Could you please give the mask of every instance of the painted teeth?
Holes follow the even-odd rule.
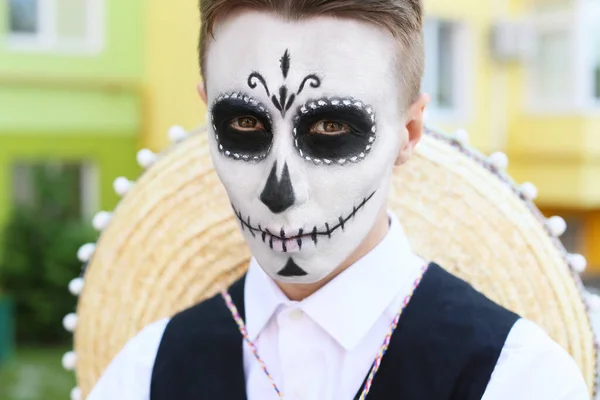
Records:
[[[267,229],[263,229],[259,223],[257,229],[251,225],[251,219],[249,215],[245,221],[242,213],[237,211],[233,205],[232,206],[234,213],[241,223],[243,232],[247,228],[254,238],[259,231],[263,242],[266,243],[268,238],[269,247],[273,249],[275,240],[281,241],[282,245],[282,252],[288,252],[287,246],[292,240],[296,240],[299,250],[302,250],[303,239],[305,235],[303,228],[300,228],[297,233],[290,236],[288,231],[287,235],[283,226],[279,232],[279,236],[276,236]],[[327,221],[324,225],[325,229],[320,233],[315,225],[309,235],[314,244],[317,245],[319,235],[327,235],[330,239],[333,233],[339,228],[343,231],[348,220],[355,217],[358,211],[362,209],[369,200],[374,196],[375,191],[368,196],[364,198],[358,206],[353,206],[352,213],[346,217],[340,216],[335,226],[331,227]]]

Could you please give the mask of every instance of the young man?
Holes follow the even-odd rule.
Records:
[[[423,68],[422,9],[421,0],[202,0],[201,58],[206,86],[199,86],[199,94],[208,105],[212,123],[209,130],[213,160],[253,256],[247,275],[230,289],[231,298],[218,296],[173,317],[150,325],[130,341],[108,368],[88,399],[166,400],[173,399],[266,400],[284,396],[290,399],[355,399],[452,400],[581,400],[589,398],[585,384],[573,360],[538,327],[491,302],[461,281],[413,254],[398,220],[387,211],[386,200],[393,168],[408,160],[421,137],[427,96],[419,93]]]

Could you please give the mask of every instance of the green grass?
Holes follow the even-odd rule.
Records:
[[[5,400],[64,400],[69,398],[71,389],[75,386],[75,379],[73,373],[68,372],[63,369],[61,363],[62,355],[69,349],[63,348],[26,348],[18,349],[14,358],[6,363],[0,366],[0,399]]]

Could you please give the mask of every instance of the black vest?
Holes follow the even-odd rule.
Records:
[[[405,309],[366,400],[479,400],[483,395],[509,332],[519,317],[489,300],[465,282],[450,274],[435,264],[431,264],[410,302]],[[246,400],[241,335],[222,298],[218,295],[178,314],[168,324],[159,347],[152,375],[150,400]],[[244,319],[244,277],[230,288],[230,294]]]

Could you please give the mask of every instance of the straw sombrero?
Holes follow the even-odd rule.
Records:
[[[75,352],[69,352],[63,359],[64,367],[76,369],[79,388],[74,389],[72,397],[81,397],[89,392],[111,360],[130,339],[146,325],[195,304],[241,276],[247,267],[250,255],[239,230],[225,193],[211,163],[206,133],[199,132],[188,135],[174,128],[175,144],[159,156],[144,149],[137,158],[148,169],[135,184],[124,178],[115,180],[115,190],[124,197],[114,213],[99,213],[93,224],[103,232],[97,245],[84,245],[77,254],[82,261],[90,261],[84,276],[71,282],[70,291],[80,295],[77,313],[67,316],[64,321],[66,328],[75,331]],[[585,292],[578,275],[585,267],[584,257],[567,254],[558,238],[567,227],[560,217],[545,219],[532,202],[537,192],[532,184],[516,185],[503,171],[508,160],[501,152],[487,158],[465,145],[459,136],[450,137],[428,130],[414,157],[395,174],[389,200],[391,209],[397,213],[416,252],[448,269],[500,304],[537,323],[571,354],[583,372],[591,393],[595,390],[596,366],[596,348],[586,304],[597,303],[597,299]]]

